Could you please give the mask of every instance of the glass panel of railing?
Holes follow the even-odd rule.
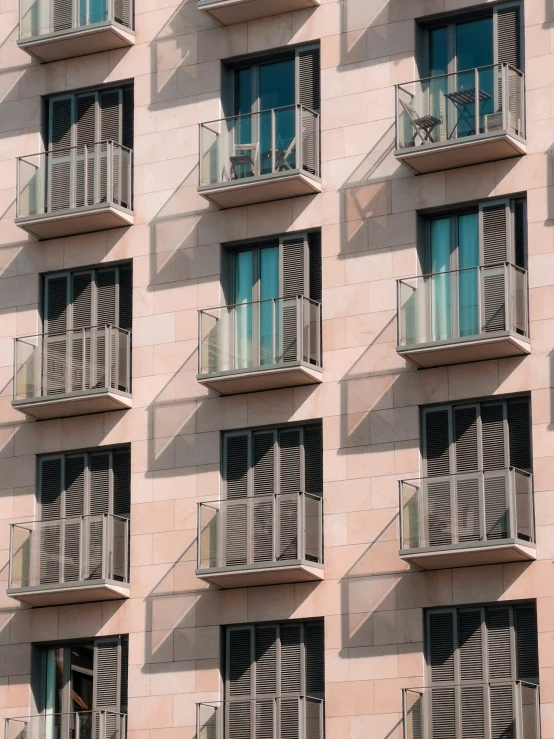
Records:
[[[251,497],[200,503],[198,509],[198,569],[221,568],[230,568],[289,561],[305,560],[316,563],[322,563],[322,500],[320,496],[305,493],[291,494],[259,495]]]
[[[397,85],[397,147],[401,149],[438,143],[451,143],[472,137],[506,132],[520,137],[524,137],[524,101],[522,72],[506,64],[497,64],[419,80]]]
[[[112,204],[128,210],[132,208],[131,198],[132,152],[124,146],[111,141],[103,141],[93,144],[61,149],[18,158],[18,184],[17,217],[47,214],[105,204]]]
[[[511,468],[483,472],[479,471],[411,480],[400,481],[401,549],[434,548],[447,548],[459,545],[477,545],[507,539],[518,539],[534,543],[534,524],[532,475],[524,471]]]
[[[5,735],[10,739],[71,739],[93,739],[125,739],[126,733],[126,715],[110,711],[97,710],[93,711],[82,711],[70,713],[47,713],[40,715],[21,718],[10,718],[6,719]]]
[[[10,563],[10,588],[21,588],[105,579],[128,582],[129,519],[109,514],[97,514],[16,524],[12,524]]]
[[[290,298],[280,298],[208,309],[199,311],[200,329],[199,374],[210,374],[228,371],[248,370],[303,361],[316,367],[321,366],[321,346],[320,342],[321,326],[321,305],[307,298],[298,296]]]
[[[525,336],[529,336],[528,325],[528,312],[527,308],[528,304],[528,276],[526,271],[519,267],[515,266],[510,267],[512,275],[510,284],[511,292],[511,311],[512,331]]]
[[[56,33],[61,35],[96,25],[113,21],[129,29],[131,28],[133,14],[131,0],[78,0],[72,3],[65,0],[20,0],[20,39],[25,40],[44,35]]]
[[[292,105],[200,124],[201,161],[200,172],[200,185],[212,185],[264,175],[285,174],[299,169],[319,177],[319,115],[305,106]]]
[[[130,366],[131,334],[126,330],[111,326],[75,329],[62,334],[43,334],[15,339],[14,400],[28,400],[36,398],[105,389],[130,393]]]

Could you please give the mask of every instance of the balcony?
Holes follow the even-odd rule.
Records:
[[[68,517],[63,519],[24,522],[11,524],[8,586],[7,594],[19,601],[35,606],[46,606],[72,604],[94,601],[120,599],[129,597],[129,519],[109,514],[99,514]]]
[[[484,682],[477,680],[468,680],[460,684],[436,685],[432,687],[404,689],[402,693],[404,739],[430,739],[437,736],[459,739],[472,736],[493,737],[504,737],[512,739],[540,739],[539,688],[537,684],[521,681],[504,681]]]
[[[277,298],[269,300],[218,307],[199,311],[199,364],[198,381],[224,395],[319,383],[322,379],[321,346],[321,305],[303,296],[297,296],[292,298]]]
[[[17,160],[17,206],[15,224],[41,239],[48,239],[131,225],[133,221],[132,204],[132,151],[111,141],[101,141],[90,146],[84,145],[22,157]]]
[[[530,354],[528,314],[528,277],[526,271],[512,264],[506,263],[490,266],[483,266],[400,279],[397,283],[397,301],[398,323],[397,352],[411,360],[421,367],[429,367]]]
[[[524,75],[518,70],[506,64],[497,64],[446,75],[437,76],[396,85],[396,145],[395,156],[420,174],[519,156],[526,154],[525,129],[525,104]]]
[[[62,334],[39,334],[15,339],[14,368],[13,407],[18,409],[38,419],[48,419],[131,408],[131,335],[128,331],[112,326],[75,329]]]
[[[20,14],[18,46],[42,62],[49,62],[121,48],[128,47],[134,44],[133,18],[134,14],[133,5],[129,0],[107,0],[101,3],[76,2],[76,0],[20,0],[19,7]]]
[[[293,105],[200,124],[200,178],[199,193],[223,208],[230,208],[321,192],[320,167],[320,128],[319,115],[305,106]]]
[[[269,2],[265,0],[198,0],[198,7],[208,13],[223,25],[227,25],[254,20],[297,10],[313,8],[320,5],[320,0],[273,0]]]
[[[126,715],[106,710],[95,710],[66,713],[45,713],[40,715],[10,718],[5,718],[5,739],[49,739],[53,737],[60,739],[74,737],[78,739],[126,739]]]
[[[301,492],[263,495],[253,497],[205,502],[198,504],[198,547],[196,575],[201,579],[225,588],[313,581],[323,579],[322,520],[322,498],[315,495]]]
[[[532,560],[536,558],[532,475],[516,468],[491,471],[459,473],[454,475],[400,481],[400,558],[427,570]]]
[[[252,739],[280,739],[287,737],[298,739],[324,739],[324,701],[317,698],[302,696],[300,697],[266,697],[258,699],[238,698],[227,701],[197,704],[197,722],[196,739],[224,739],[237,736]]]

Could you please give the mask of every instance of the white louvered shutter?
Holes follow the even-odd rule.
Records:
[[[46,395],[66,393],[68,381],[68,340],[67,336],[68,318],[69,285],[67,275],[46,277],[45,288],[45,325],[43,371],[43,387]]]
[[[475,542],[480,540],[480,496],[479,475],[475,473],[479,470],[478,417],[478,405],[453,407],[453,412],[455,443],[456,483],[457,542]]]
[[[299,164],[301,168],[313,174],[319,174],[319,120],[314,114],[319,112],[321,106],[320,63],[320,49],[318,48],[300,49],[297,53],[298,79],[298,103],[302,106],[301,111],[302,160]]]
[[[105,527],[106,523],[104,515],[110,512],[111,472],[111,456],[109,451],[90,454],[89,459],[90,470],[89,515],[87,519],[87,542],[88,546],[87,555],[87,573],[88,579],[100,579],[103,575],[103,541],[105,534]]]
[[[431,707],[431,736],[435,739],[443,739],[456,736],[456,698],[454,685],[455,679],[455,620],[453,611],[429,612],[428,619],[428,663],[429,675],[432,685],[430,701]]]
[[[224,526],[225,538],[225,565],[229,567],[246,564],[248,555],[248,500],[249,452],[249,438],[248,433],[228,434],[224,439],[224,484],[226,497]]]
[[[299,360],[299,318],[297,314],[297,296],[304,296],[309,285],[309,276],[307,272],[308,263],[307,240],[305,234],[288,238],[284,237],[280,240],[281,260],[281,338],[282,344],[281,353],[283,362],[292,362]]]
[[[436,480],[428,479],[426,484],[428,515],[427,519],[428,531],[428,546],[435,546],[448,545],[452,543],[452,528],[451,475],[450,446],[451,440],[450,429],[451,417],[449,408],[441,408],[434,410],[427,410],[424,415],[425,465],[427,478],[436,478]]]
[[[510,212],[507,202],[502,201],[497,203],[480,206],[480,226],[482,278],[481,332],[486,333],[506,330],[506,291],[504,262],[509,261],[510,252],[509,243],[509,234]]]
[[[116,318],[118,314],[117,309],[117,273],[115,268],[100,270],[96,273],[96,346],[95,371],[96,380],[95,387],[101,388],[106,387],[114,388],[115,382],[115,353],[116,347],[115,336],[112,332],[110,350],[107,357],[108,347],[106,343],[106,326],[112,326],[117,325]],[[108,358],[112,359],[107,367]]]
[[[502,539],[508,536],[507,476],[505,470],[507,463],[507,450],[505,429],[506,409],[505,402],[481,404],[482,441],[483,467],[484,473],[485,525],[487,539]]]
[[[42,521],[40,530],[39,555],[40,584],[55,584],[60,582],[61,571],[60,564],[61,529],[60,519],[62,514],[63,472],[63,457],[59,456],[40,459],[40,517]]]
[[[86,457],[82,454],[77,455],[66,455],[65,460],[65,476],[64,485],[65,495],[64,518],[64,582],[77,581],[82,579],[81,561],[82,553],[82,537],[84,533],[81,516],[84,512],[86,476]]]
[[[92,271],[72,273],[71,277],[72,297],[72,317],[71,326],[72,330],[69,335],[71,360],[71,387],[73,391],[85,390],[91,387],[90,375],[91,357],[91,338],[90,327],[92,323],[92,307],[93,275]]]
[[[100,713],[95,713],[94,728],[94,739],[120,739],[119,731],[120,727],[119,716],[121,703],[122,641],[120,637],[95,638],[94,647],[94,679],[93,704],[95,712],[106,711],[105,720]],[[104,726],[106,731],[105,736],[101,733]]]
[[[61,98],[57,98],[50,101],[49,121],[49,147],[50,153],[48,157],[49,164],[48,179],[48,211],[54,211],[72,208],[71,195],[72,182],[71,171],[71,157],[73,113],[74,100],[73,95]]]
[[[301,463],[301,429],[298,427],[290,429],[284,428],[279,431],[279,450],[280,454],[279,473],[279,484],[280,490],[278,510],[279,511],[278,560],[290,560],[298,558],[298,492],[302,490]]]
[[[276,433],[272,430],[252,432],[253,492],[252,510],[253,518],[253,558],[255,562],[274,561],[274,505],[276,450]],[[257,501],[257,496],[265,496]]]

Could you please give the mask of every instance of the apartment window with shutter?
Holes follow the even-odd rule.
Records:
[[[37,646],[35,664],[40,676],[37,704],[52,723],[52,735],[62,739],[68,739],[76,735],[84,739],[113,737],[119,739],[125,736],[125,716],[127,712],[128,636],[123,635],[103,637],[71,643]],[[100,711],[105,712],[106,733],[104,736],[104,719]]]
[[[323,621],[311,621],[227,627],[225,643],[225,690],[227,731],[225,735],[231,738],[251,736],[250,727],[256,737],[275,739],[282,736],[300,737],[305,736],[300,723],[305,720],[312,730],[307,736],[322,738],[322,700],[324,696],[324,634]]]
[[[469,736],[489,736],[493,739],[516,736],[514,724],[519,715],[529,730],[529,736],[537,736],[531,729],[537,719],[534,713],[536,693],[535,687],[539,681],[536,610],[534,603],[520,603],[512,605],[471,606],[430,610],[426,612],[426,665],[433,736],[459,738]]]
[[[121,447],[43,456],[38,459],[37,499],[40,523],[39,572],[40,585],[101,579],[127,580],[127,526],[130,513],[130,447]],[[108,551],[111,555],[109,563],[105,562]],[[108,563],[110,568],[106,577]]]

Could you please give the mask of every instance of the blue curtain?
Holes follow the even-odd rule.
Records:
[[[238,251],[235,256],[235,274],[234,297],[235,306],[234,310],[235,355],[234,368],[237,369],[252,366],[252,305],[253,273],[253,251]]]
[[[451,293],[450,284],[451,280],[450,269],[451,242],[450,233],[450,218],[431,220],[431,310],[432,342],[451,338]]]
[[[458,259],[460,272],[459,277],[459,336],[473,336],[479,333],[478,293],[479,287],[479,244],[478,213],[472,213],[458,217]]]

